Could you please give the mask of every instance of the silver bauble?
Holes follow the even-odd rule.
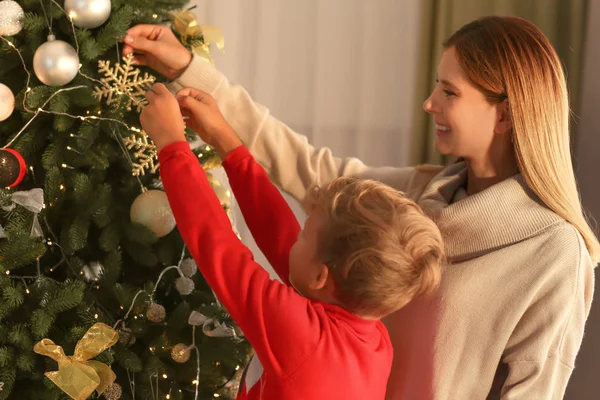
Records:
[[[35,73],[39,80],[46,85],[51,86],[61,86],[67,84],[73,80],[77,74],[79,69],[79,59],[76,50],[69,44],[63,41],[55,39],[53,35],[50,35],[47,42],[41,45],[36,51],[34,55],[33,64]]]
[[[5,1],[0,1],[0,35],[10,36],[18,34],[22,29],[23,25],[22,20],[24,16],[24,12],[20,5],[14,1],[9,0]]]
[[[164,321],[166,316],[166,312],[165,308],[161,305],[156,303],[153,303],[148,309],[146,315],[147,319],[153,322],[157,323],[162,322]]]
[[[111,0],[65,0],[64,7],[66,11],[71,18],[76,27],[90,29],[98,27],[108,20],[111,12]]]
[[[176,279],[175,284],[177,290],[180,294],[185,296],[190,294],[194,291],[195,287],[194,281],[188,277],[180,277]]]
[[[84,279],[89,282],[99,280],[102,276],[104,272],[104,268],[102,264],[98,261],[94,261],[89,263],[89,265],[83,265],[82,270]]]
[[[189,258],[187,258],[182,261],[180,265],[180,269],[184,276],[191,277],[193,276],[197,273],[198,269],[197,265],[194,260],[195,259]]]
[[[171,352],[171,355],[172,359],[178,363],[183,363],[187,362],[190,358],[191,354],[191,351],[190,346],[186,345],[182,343],[179,343],[174,346]]]
[[[5,85],[0,83],[0,121],[4,121],[13,113],[15,104],[15,100],[14,95],[10,88]]]
[[[122,389],[120,385],[116,383],[113,383],[103,392],[103,396],[108,400],[118,400],[122,398]]]
[[[132,222],[142,224],[155,233],[158,237],[162,237],[168,234],[175,228],[176,224],[166,193],[158,190],[148,190],[138,196],[133,203],[130,210],[130,217]]]

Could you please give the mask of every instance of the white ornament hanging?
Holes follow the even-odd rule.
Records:
[[[191,277],[193,276],[197,273],[198,269],[197,265],[193,259],[191,258],[187,258],[182,261],[179,267],[184,276]]]
[[[111,12],[111,0],[65,0],[64,7],[66,12],[72,19],[74,25],[80,28],[92,29],[98,27],[107,21]]]
[[[191,278],[187,277],[180,277],[176,279],[175,284],[177,290],[180,294],[185,296],[190,294],[194,291],[195,287],[194,281]]]
[[[18,34],[22,29],[23,25],[22,20],[24,17],[24,12],[20,5],[17,2],[10,0],[0,1],[0,35],[11,36]]]
[[[3,121],[10,117],[14,111],[15,101],[14,95],[10,88],[0,82],[0,121]]]
[[[154,304],[151,304],[147,311],[146,315],[147,319],[153,322],[157,323],[162,322],[165,320],[166,316],[166,312],[165,308],[161,305],[156,303],[152,303]]]
[[[176,224],[166,193],[158,190],[148,190],[139,195],[132,204],[130,211],[130,217],[132,222],[142,224],[155,233],[159,238],[167,235],[175,228]]]
[[[76,50],[68,43],[60,40],[56,40],[54,35],[48,35],[48,41],[40,46],[36,51],[34,55],[33,64],[35,73],[39,80],[46,85],[51,86],[62,86],[67,84],[73,80],[79,71],[79,59]]]

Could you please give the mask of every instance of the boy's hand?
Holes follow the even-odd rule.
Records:
[[[157,83],[146,93],[146,97],[149,103],[144,109],[140,116],[140,121],[143,128],[147,134],[154,142],[159,152],[165,147],[174,142],[185,140],[185,125],[176,99],[163,84]]]
[[[197,89],[189,88],[181,89],[177,94],[177,98],[181,111],[183,115],[189,117],[186,121],[186,125],[197,133],[203,141],[212,146],[216,149],[222,159],[223,159],[232,151],[243,144],[233,129],[226,121],[213,97],[206,93]]]
[[[134,26],[127,31],[127,35],[124,39],[125,46],[123,49],[123,56],[136,52],[135,61],[140,65],[145,65],[162,74],[171,80],[178,78],[185,70],[192,60],[192,55],[176,37],[169,27],[160,25],[145,25],[144,24]]]

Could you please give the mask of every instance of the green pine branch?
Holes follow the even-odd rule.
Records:
[[[64,283],[51,289],[44,293],[41,301],[40,306],[43,307],[48,314],[53,315],[58,313],[67,311],[76,307],[80,304],[83,299],[85,288],[85,283],[80,281],[69,281],[69,280]]]

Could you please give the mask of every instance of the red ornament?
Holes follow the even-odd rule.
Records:
[[[0,187],[7,187],[11,188],[17,186],[23,179],[26,173],[26,164],[24,159],[15,149],[6,148],[4,149],[0,149]]]

